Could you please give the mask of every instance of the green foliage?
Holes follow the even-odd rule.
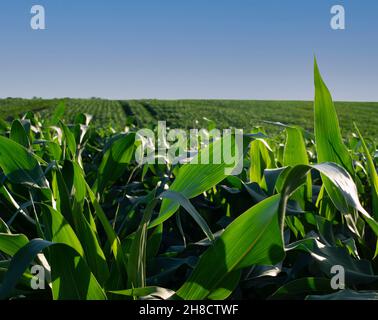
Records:
[[[35,298],[99,300],[110,299],[377,299],[378,283],[377,266],[377,151],[374,141],[376,133],[369,125],[376,126],[374,104],[334,104],[315,63],[315,100],[313,117],[310,104],[305,102],[179,101],[123,101],[64,99],[61,103],[57,101],[10,99],[0,101],[16,119],[0,122],[0,298],[5,299]],[[223,159],[218,163],[198,164],[209,155],[211,161],[223,154],[222,138],[202,147],[192,160],[184,164],[161,163],[140,165],[135,159],[137,129],[143,125],[155,130],[154,121],[167,119],[170,126],[185,128],[243,127],[247,133],[243,137],[244,151],[232,139],[237,163],[230,165]],[[345,268],[346,288],[337,292],[331,288],[332,268],[336,264]],[[45,290],[31,290],[32,267],[36,264],[43,266],[46,276]],[[351,119],[362,122],[365,137],[348,123]],[[243,168],[237,176],[229,176],[225,170],[240,164]],[[23,109],[31,111],[18,118]],[[310,133],[314,119],[315,134]]]
[[[270,122],[278,122],[301,127],[308,132],[313,132],[314,128],[313,102],[309,101],[228,100],[126,100],[118,101],[95,99],[63,99],[65,107],[64,112],[59,100],[0,99],[0,132],[2,119],[13,119],[23,115],[27,111],[32,111],[50,119],[53,125],[59,117],[63,119],[68,123],[73,123],[78,113],[89,114],[93,116],[93,124],[96,128],[122,130],[127,126],[133,124],[139,127],[154,129],[158,120],[165,121],[170,128],[208,128],[209,121],[213,121],[218,129],[233,127],[241,128],[248,132],[253,126],[264,126],[266,131],[271,135],[277,135],[281,130]],[[334,103],[341,125],[341,133],[344,138],[350,137],[354,131],[354,121],[360,127],[362,135],[378,140],[378,118],[376,114],[378,106],[378,102],[336,102]]]

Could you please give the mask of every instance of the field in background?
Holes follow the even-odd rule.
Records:
[[[157,120],[165,120],[171,128],[200,128],[209,126],[205,118],[213,120],[218,128],[236,127],[250,130],[253,126],[262,125],[272,132],[280,131],[278,127],[264,123],[264,121],[271,121],[300,126],[313,133],[313,102],[307,101],[268,101],[224,100],[130,100],[121,101],[94,99],[59,99],[48,100],[34,99],[30,100],[20,99],[1,99],[0,104],[0,117],[9,120],[20,115],[25,112],[30,111],[38,112],[47,117],[51,115],[60,101],[65,100],[66,110],[64,117],[67,121],[73,121],[73,117],[78,113],[88,113],[94,115],[94,123],[98,126],[104,127],[111,126],[118,129],[124,127],[127,121],[132,121],[139,127],[155,127]],[[378,139],[378,102],[335,102],[342,132],[344,137],[348,136],[353,130],[353,120],[357,123],[364,135]]]

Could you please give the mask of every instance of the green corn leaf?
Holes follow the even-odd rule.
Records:
[[[249,153],[250,155],[251,163],[249,171],[249,179],[251,182],[255,182],[259,184],[262,189],[267,189],[267,186],[264,175],[264,169],[270,169],[275,167],[274,162],[274,156],[272,151],[267,143],[264,139],[257,139],[251,142],[250,147]]]
[[[152,231],[148,238],[147,243],[147,250],[146,255],[147,261],[154,258],[158,253],[160,248],[163,236],[163,224],[160,224]]]
[[[50,125],[57,125],[62,119],[64,115],[65,111],[65,104],[62,100],[55,109],[53,115],[52,114]]]
[[[206,222],[190,202],[190,201],[181,194],[177,192],[169,190],[164,192],[158,197],[165,199],[170,199],[175,201],[179,203],[192,217],[200,227],[209,240],[213,241],[215,239],[213,234],[210,228]]]
[[[302,299],[306,297],[310,293],[314,294],[317,293],[329,293],[333,291],[330,284],[330,280],[326,278],[319,278],[309,277],[305,278],[297,279],[286,284],[282,286],[269,297],[270,300],[277,300],[286,299],[284,300],[293,299]]]
[[[73,219],[78,236],[82,244],[88,263],[92,270],[92,271],[101,284],[105,283],[109,276],[109,272],[105,256],[98,240],[96,225],[90,223],[93,218],[90,212],[87,212],[88,220],[83,211],[85,198],[87,190],[85,184],[84,173],[78,164],[74,162],[71,163],[73,170],[73,186],[74,190],[73,195],[73,202],[72,209]]]
[[[222,280],[222,285],[210,293],[207,298],[210,300],[224,300],[228,298],[232,293],[240,281],[242,273],[240,269],[235,271],[231,272]]]
[[[85,183],[90,200],[94,208],[96,216],[99,220],[104,230],[111,249],[118,266],[120,272],[125,272],[127,269],[126,262],[126,258],[123,253],[120,240],[117,235],[106,216],[106,215],[93,192],[87,183]]]
[[[19,290],[17,287],[13,290],[13,294],[16,295],[21,295],[25,293],[20,290],[24,289],[28,290],[30,287],[31,280],[33,279],[33,275],[32,275],[27,272],[25,272],[19,279],[17,283],[17,286],[19,286]],[[7,273],[10,262],[6,260],[7,264],[6,266],[5,263],[4,263],[0,265],[0,291],[1,289],[1,284],[4,280],[5,277]],[[4,298],[8,297],[5,294]]]
[[[307,166],[309,163],[306,148],[302,133],[300,128],[295,127],[286,127],[287,137],[284,152],[284,166],[293,166],[302,164]],[[305,209],[305,199],[311,202],[312,194],[312,185],[311,176],[307,176],[306,185],[303,187],[295,194],[293,196],[301,205],[302,209]]]
[[[191,162],[182,166],[176,178],[170,187],[170,190],[180,193],[186,198],[189,199],[193,198],[210,189],[227,177],[226,171],[236,167],[239,163],[243,154],[235,140],[234,136],[231,137],[231,147],[235,152],[236,163],[232,164],[228,164],[224,162],[222,157],[223,151],[222,147],[226,138],[225,137],[214,142],[200,151]],[[162,203],[159,215],[156,219],[152,221],[149,227],[153,227],[165,221],[169,218],[177,211],[180,206],[179,202],[169,199],[164,199]],[[208,158],[210,163],[206,164],[201,163],[202,159],[206,158]],[[218,165],[211,159],[218,159],[222,159]]]
[[[65,140],[65,144],[70,153],[71,159],[75,159],[76,155],[76,151],[77,147],[74,135],[70,129],[61,121],[59,121],[60,127],[62,128]]]
[[[326,175],[329,180],[332,181],[332,192],[329,193],[330,197],[337,209],[341,212],[347,212],[348,208],[352,208],[361,213],[366,222],[367,222],[377,237],[378,237],[378,224],[368,213],[362,206],[359,200],[357,188],[348,172],[341,167],[335,164],[329,163],[322,164],[314,165],[312,167],[316,169],[324,175]],[[338,167],[338,171],[334,169]],[[341,198],[344,201],[340,201]]]
[[[38,253],[53,244],[47,241],[39,239],[34,239],[27,243],[23,246],[16,252],[7,269],[7,271],[2,282],[0,286],[0,299],[5,299],[11,296],[14,288],[25,271],[30,265]]]
[[[106,185],[117,180],[124,173],[132,159],[134,153],[135,133],[130,133],[114,141],[111,146],[107,150],[104,155],[100,165],[98,169],[98,177],[93,188],[94,192],[102,193]]]
[[[314,68],[315,96],[314,107],[315,115],[314,117],[315,121],[314,125],[317,151],[318,155],[318,162],[331,162],[339,164],[347,170],[350,174],[354,173],[354,170],[351,157],[346,147],[343,142],[336,112],[331,95],[322,78],[319,71],[318,66],[315,59]]]
[[[82,171],[78,164],[67,160],[64,167],[64,180],[62,172],[58,171],[56,174],[56,189],[53,183],[53,190],[58,189],[54,193],[57,198],[57,207],[63,209],[62,214],[74,229],[81,243],[89,266],[99,282],[103,285],[109,277],[109,272],[105,257],[99,242],[96,228],[89,223],[83,212],[83,208],[86,191],[85,182]],[[71,202],[70,195],[72,193],[72,200]],[[70,188],[66,185],[70,183]],[[89,211],[88,215],[91,215]]]
[[[10,139],[0,136],[0,166],[9,180],[14,183],[21,184],[36,188],[48,188],[48,183],[40,166],[34,155],[18,143]]]
[[[146,285],[146,268],[147,246],[147,233],[148,225],[150,221],[154,209],[157,203],[157,199],[153,199],[154,195],[154,192],[149,195],[153,200],[149,202],[144,212],[142,219],[133,239],[131,245],[129,253],[127,268],[128,280],[129,287],[140,288],[144,288]]]
[[[11,233],[7,224],[0,218],[0,233],[8,234],[12,234]]]
[[[44,205],[42,206],[43,212],[43,218],[46,229],[47,240],[58,243],[63,243],[73,248],[91,268],[94,275],[98,277],[98,280],[103,283],[108,279],[109,274],[104,255],[97,241],[97,238],[88,222],[87,222],[83,216],[78,222],[79,229],[84,245],[84,247],[72,228],[60,213],[49,206]],[[52,262],[60,268],[60,262],[63,266],[64,257],[57,250],[52,249],[53,253],[52,258]],[[71,257],[75,260],[79,258]],[[79,261],[76,263],[84,263]]]
[[[355,128],[359,136],[365,154],[367,167],[367,171],[368,173],[371,186],[373,211],[373,215],[376,221],[377,219],[378,221],[378,175],[375,167],[374,162],[365,142],[358,128],[355,123]]]
[[[125,290],[111,291],[110,292],[118,295],[122,295],[132,297],[143,297],[150,296],[165,300],[169,299],[175,292],[171,290],[164,288],[153,286],[149,286],[151,287],[137,288],[129,289]]]
[[[46,229],[45,232],[46,240],[59,243],[63,243],[71,247],[82,256],[84,256],[84,251],[80,242],[74,231],[67,221],[66,221],[61,213],[49,206],[44,204],[40,204],[43,212],[42,218]]]
[[[47,141],[46,144],[46,148],[51,160],[54,160],[59,161],[61,158],[62,154],[62,150],[59,144],[55,142],[51,141]]]
[[[345,284],[349,287],[354,285],[370,283],[374,283],[378,281],[378,276],[374,274],[372,267],[369,261],[356,259],[351,256],[345,248],[326,246],[318,240],[314,238],[306,238],[287,246],[286,251],[297,250],[308,252],[317,263],[324,274],[330,278],[332,277],[331,270],[333,266],[339,265],[343,266],[345,273]]]
[[[54,246],[50,248],[51,260],[51,272],[53,296],[54,300],[104,300],[107,298],[105,293],[95,276],[94,276],[85,260],[75,251],[70,247],[66,246],[60,247]]]
[[[30,148],[30,144],[28,136],[23,126],[20,121],[21,120],[14,120],[12,124],[10,134],[10,138],[14,141],[18,143],[26,148]]]
[[[0,251],[1,251],[10,256],[14,256],[18,250],[28,243],[29,241],[27,237],[23,234],[8,234],[0,233]]]
[[[232,222],[223,233],[205,253],[201,257],[196,267],[190,277],[177,292],[177,296],[182,299],[190,300],[195,299],[205,299],[214,292],[227,286],[224,283],[229,275],[238,271],[245,267],[255,264],[273,265],[282,260],[284,256],[279,217],[278,213],[281,199],[281,195],[275,195],[259,203],[248,210]],[[235,288],[227,288],[232,291]]]
[[[331,95],[322,78],[315,59],[314,66],[315,98],[314,103],[314,122],[317,155],[319,163],[328,162],[332,162],[341,166],[347,170],[349,174],[354,175],[354,170],[351,156],[343,142],[336,112]],[[323,177],[323,182],[328,194],[335,193],[331,196],[335,199],[339,194],[334,192],[332,184],[327,178]],[[336,202],[342,202],[343,198],[339,198]],[[342,213],[347,213],[347,211],[342,211]]]
[[[55,201],[56,199],[56,204],[55,208],[59,211],[70,224],[72,226],[74,226],[71,198],[70,192],[66,182],[67,181],[71,180],[72,176],[68,171],[67,167],[64,163],[63,170],[58,170],[53,172],[52,177],[52,190]]]
[[[14,256],[10,264],[0,288],[0,300],[10,296],[18,281],[34,259],[38,253],[49,247],[53,249],[51,253],[59,259],[51,261],[51,266],[53,286],[53,295],[54,299],[68,299],[101,300],[106,299],[106,295],[90,271],[82,257],[72,247],[65,244],[53,243],[45,240],[37,239],[33,239],[19,250]]]
[[[82,244],[83,249],[85,253],[86,260],[94,275],[101,285],[104,285],[107,280],[109,276],[109,271],[106,260],[105,256],[98,240],[98,237],[95,231],[90,224],[83,215],[80,215],[77,225],[78,236]]]
[[[336,208],[341,212],[347,212],[351,210],[355,210],[361,213],[363,217],[372,229],[376,236],[378,236],[378,224],[368,213],[362,206],[359,200],[357,188],[348,172],[342,167],[334,163],[322,163],[320,164],[312,165],[310,166],[300,165],[293,167],[286,177],[286,187],[290,190],[295,190],[306,181],[306,176],[311,169],[315,169],[321,173],[329,182],[331,191],[329,195]]]

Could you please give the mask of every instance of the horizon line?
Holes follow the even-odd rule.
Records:
[[[147,97],[139,98],[120,98],[98,97],[67,97],[53,97],[55,98],[47,97],[14,97],[7,96],[9,97],[0,97],[0,100],[14,99],[31,100],[62,100],[66,99],[89,100],[105,100],[114,101],[143,100],[149,100],[172,101],[214,101],[218,100],[225,101],[267,101],[278,102],[282,101],[293,102],[313,102],[315,99],[275,99],[277,98],[272,99],[266,98],[262,99],[246,98],[145,98]],[[332,102],[343,102],[366,103],[378,103],[378,100],[349,100],[337,99]]]

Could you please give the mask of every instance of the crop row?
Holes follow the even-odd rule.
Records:
[[[235,127],[250,131],[253,127],[260,126],[266,127],[268,132],[274,134],[278,133],[280,128],[266,122],[280,122],[285,124],[301,126],[308,131],[312,132],[314,120],[312,111],[313,103],[304,101],[263,101],[231,100],[127,100],[119,101],[95,99],[64,99],[66,110],[63,118],[71,123],[77,113],[85,113],[93,115],[95,126],[107,127],[111,126],[120,129],[133,122],[138,127],[155,127],[158,120],[166,121],[168,126],[178,128],[197,128],[208,127],[210,121],[216,123],[219,128]],[[335,107],[343,128],[342,132],[343,138],[349,135],[354,131],[353,122],[357,123],[364,135],[378,139],[378,103],[356,102],[336,102]],[[0,100],[0,117],[4,119],[14,118],[27,111],[39,112],[44,116],[51,116],[59,103],[59,99],[47,100],[35,99],[31,100],[17,99]]]
[[[313,102],[299,101],[267,101],[225,100],[179,100],[175,101],[151,100],[141,102],[149,105],[150,109],[155,113],[154,118],[161,120],[166,120],[171,127],[182,127],[186,128],[199,127],[207,127],[208,123],[207,119],[214,121],[218,127],[223,128],[231,126],[248,130],[256,126],[263,126],[273,133],[277,133],[279,128],[266,122],[279,122],[290,125],[302,126],[305,130],[312,131],[314,127],[313,106]],[[354,129],[353,122],[356,122],[361,128],[362,133],[370,137],[378,138],[378,103],[356,102],[335,102],[336,110],[343,128],[342,133],[344,137],[351,133]]]

